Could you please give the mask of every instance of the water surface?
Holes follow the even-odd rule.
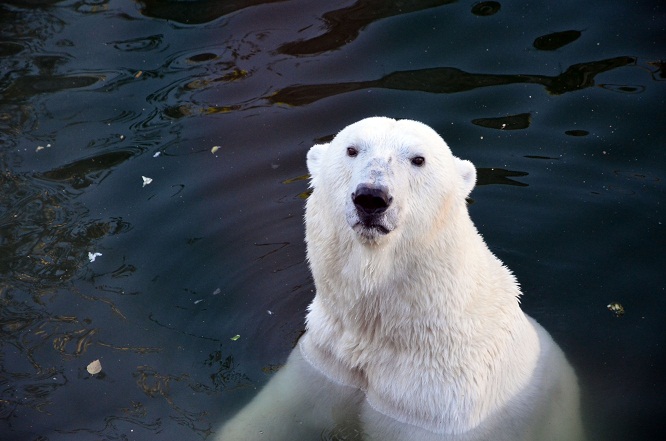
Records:
[[[380,115],[421,120],[438,130],[458,156],[472,160],[479,169],[479,186],[472,194],[471,215],[490,246],[516,273],[525,291],[521,305],[559,341],[580,376],[587,422],[593,439],[628,440],[655,438],[666,411],[663,399],[666,339],[664,266],[664,131],[666,8],[659,2],[581,2],[345,1],[334,4],[302,1],[10,0],[0,7],[0,440],[206,439],[223,421],[249,400],[286,358],[303,329],[304,311],[314,292],[304,256],[302,213],[307,189],[305,154],[309,147],[362,117]],[[98,358],[103,372],[91,377],[85,366]],[[626,313],[618,318],[605,306],[620,301]]]

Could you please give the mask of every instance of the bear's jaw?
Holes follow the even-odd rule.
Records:
[[[348,207],[346,216],[347,224],[355,234],[357,239],[363,244],[376,244],[382,242],[384,238],[394,231],[397,227],[397,209],[392,208],[380,214],[374,214],[370,215],[366,213],[361,213],[353,207]]]
[[[352,225],[352,230],[356,233],[361,243],[366,244],[375,244],[379,242],[382,237],[390,233],[392,231],[380,224],[365,224],[360,221],[353,226]]]

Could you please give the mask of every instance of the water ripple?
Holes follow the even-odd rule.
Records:
[[[267,98],[271,103],[295,106],[309,104],[324,98],[344,93],[370,88],[383,88],[397,90],[409,90],[436,93],[451,93],[462,92],[485,87],[515,84],[538,84],[544,86],[549,93],[558,95],[594,86],[595,75],[614,69],[636,63],[636,58],[628,56],[623,56],[602,60],[572,65],[564,73],[554,76],[527,74],[480,74],[466,72],[456,68],[444,67],[394,72],[376,80],[324,84],[296,85],[283,88]]]
[[[533,45],[536,49],[546,51],[554,51],[577,40],[582,35],[582,31],[574,30],[569,30],[565,31],[557,32],[538,37],[534,40]]]
[[[63,75],[55,76],[51,75],[39,76],[31,75],[33,76],[23,76],[15,80],[4,92],[2,96],[7,100],[25,100],[32,96],[40,94],[47,94],[61,91],[69,89],[77,89],[89,87],[103,80],[103,76],[78,75]]]
[[[163,33],[154,35],[126,40],[113,41],[108,43],[118,50],[125,52],[145,52],[159,49],[163,42],[164,38]]]
[[[363,29],[372,23],[390,17],[410,13],[451,3],[454,0],[409,0],[398,2],[388,2],[384,0],[363,0],[346,7],[324,13],[322,18],[325,24],[326,32],[313,38],[285,43],[279,47],[278,52],[295,56],[316,54],[337,49],[355,40]]]

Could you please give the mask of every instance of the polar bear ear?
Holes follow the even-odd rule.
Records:
[[[476,169],[472,162],[455,157],[454,158],[455,165],[459,175],[461,176],[463,185],[462,188],[465,199],[470,194],[474,187],[476,183]]]
[[[324,154],[328,148],[329,144],[316,144],[310,148],[307,154],[307,167],[311,177],[311,187],[314,187],[314,183],[320,171],[322,161]]]

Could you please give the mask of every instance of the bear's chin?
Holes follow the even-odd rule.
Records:
[[[376,244],[382,241],[382,240],[393,231],[382,225],[376,224],[366,225],[361,222],[359,222],[353,226],[352,229],[356,234],[359,241],[364,244]]]

